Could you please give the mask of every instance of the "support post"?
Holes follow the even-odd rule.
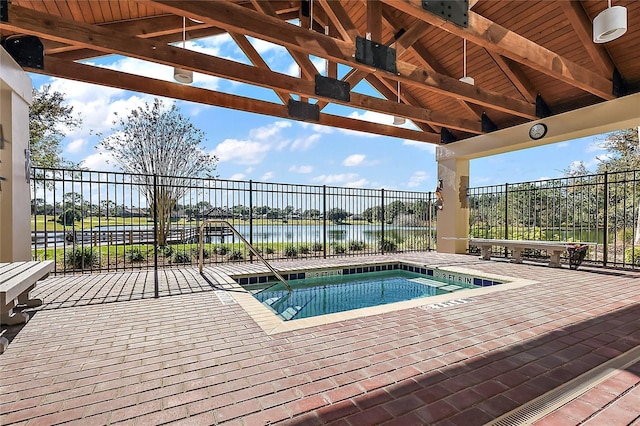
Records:
[[[468,249],[469,225],[469,209],[467,197],[467,191],[469,183],[469,160],[465,159],[451,158],[438,160],[438,178],[442,180],[443,209],[437,211],[437,243],[436,247],[438,252],[447,253],[466,253]]]

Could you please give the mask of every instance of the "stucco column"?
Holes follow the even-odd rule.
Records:
[[[466,194],[469,183],[469,159],[450,158],[438,160],[438,179],[442,179],[443,187],[443,208],[437,212],[437,251],[444,253],[465,253],[468,248],[468,242],[457,238],[467,238],[469,229],[469,208]]]
[[[3,140],[0,144],[0,209],[0,262],[26,261],[31,259],[30,202],[30,190],[25,167],[25,152],[29,145],[29,106],[32,96],[32,83],[30,78],[5,50],[0,46],[0,123],[2,127]]]

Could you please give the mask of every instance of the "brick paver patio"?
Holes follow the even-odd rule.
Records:
[[[433,308],[426,298],[423,306],[269,335],[258,325],[239,303],[229,303],[219,296],[226,274],[244,270],[265,271],[261,265],[206,267],[207,281],[193,269],[160,270],[161,298],[153,298],[153,274],[145,272],[53,277],[38,284],[34,293],[45,301],[25,326],[2,328],[11,342],[0,358],[0,424],[38,425],[65,424],[92,425],[110,424],[259,425],[275,424],[334,425],[477,425],[489,423],[640,345],[640,273],[583,267],[577,271],[534,264],[515,264],[499,261],[480,261],[474,256],[417,253],[392,256],[280,262],[273,265],[281,270],[397,259],[444,267],[459,265],[485,273],[532,279],[538,282],[521,288],[473,297],[469,303]],[[611,370],[604,379],[581,390],[576,397],[530,422],[539,425],[640,425],[640,361],[633,359],[623,368]]]

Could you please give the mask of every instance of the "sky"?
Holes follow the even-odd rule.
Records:
[[[437,183],[437,167],[434,144],[361,133],[188,102],[165,99],[167,105],[174,102],[196,127],[206,132],[203,150],[218,157],[216,172],[220,179],[380,189],[416,191],[434,191]],[[119,170],[117,166],[99,146],[99,134],[106,136],[113,132],[114,112],[123,114],[153,100],[154,96],[34,74],[30,74],[35,88],[50,83],[52,90],[64,93],[66,101],[83,120],[83,126],[67,133],[62,145],[62,156],[91,170],[108,171]],[[582,161],[590,172],[595,170],[598,162],[606,153],[600,146],[604,139],[603,135],[573,140],[520,151],[472,160],[470,164],[470,187],[562,177],[565,171]],[[174,72],[170,67],[117,56],[109,56],[89,61],[93,65],[170,81]],[[206,75],[195,73],[193,86],[275,102],[280,101],[272,91]],[[227,34],[200,40],[187,40],[185,48],[248,64],[249,60]],[[299,75],[298,67],[282,47],[258,39],[248,38],[273,71],[289,75]],[[334,105],[330,105],[322,111],[387,124],[394,122],[392,116]],[[382,97],[365,82],[351,88],[355,92]],[[311,58],[321,74],[325,75],[325,61],[319,58]],[[348,69],[339,69],[340,78]],[[405,126],[415,128],[409,120]]]

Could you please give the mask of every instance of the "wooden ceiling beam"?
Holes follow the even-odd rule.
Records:
[[[601,75],[609,77],[613,75],[615,66],[605,47],[601,44],[592,43],[592,23],[585,11],[580,1],[561,1],[559,4],[588,54],[598,69]]]
[[[379,75],[370,72],[365,78],[368,83],[389,100],[396,98],[398,94],[396,85],[383,78]],[[439,132],[440,127],[433,124],[429,124],[422,122],[412,121],[415,126],[426,132]],[[412,105],[420,105],[420,102],[416,99],[406,90],[401,90],[400,98],[407,104]]]
[[[289,119],[287,106],[219,92],[187,85],[178,85],[174,83],[78,63],[71,63],[55,58],[50,58],[47,65],[46,75],[94,84],[178,99],[214,106]],[[319,121],[313,123],[332,127],[424,142],[438,144],[440,140],[440,134],[423,132],[355,119],[330,115],[321,113]],[[31,73],[44,73],[41,69],[27,69]]]
[[[524,72],[520,67],[520,64],[514,62],[507,58],[504,58],[495,52],[488,50],[486,50],[496,64],[521,94],[526,101],[531,102],[536,102],[536,96],[538,92],[527,77]]]
[[[316,95],[314,82],[301,79],[194,51],[168,45],[156,45],[150,41],[91,25],[67,20],[10,4],[10,21],[0,24],[8,29],[19,29],[23,32],[41,37],[88,47],[92,46],[108,54],[118,54],[166,65],[172,67],[176,66],[193,71],[268,88],[297,94],[303,97],[322,99],[348,106],[393,115],[402,115],[412,120],[428,122],[454,129],[474,132],[481,124],[477,121],[453,118],[446,114],[384,100],[355,93],[351,94],[351,101],[347,102]]]
[[[308,55],[298,51],[287,48],[287,50],[299,67],[301,71],[301,78],[303,77],[309,80],[313,80],[318,71],[317,70],[309,58]],[[256,10],[268,16],[277,17],[275,11],[269,2],[261,0],[250,0]]]
[[[423,9],[421,5],[421,0],[379,0],[408,14],[450,33],[468,40],[480,46],[525,65],[533,69],[604,99],[610,100],[614,98],[612,81],[582,67],[575,63],[480,15],[470,10],[468,13],[469,23],[466,29]]]
[[[185,2],[177,0],[147,0],[157,8],[178,14],[185,13],[198,19],[228,30],[240,32],[310,54],[339,62],[353,67],[366,69],[372,72],[384,72],[386,77],[409,84],[417,84],[428,90],[447,96],[461,99],[511,114],[535,120],[535,105],[494,92],[468,85],[448,76],[430,72],[410,64],[400,62],[397,64],[398,74],[392,74],[358,62],[354,58],[353,44],[332,38],[316,32],[300,28],[235,4],[221,1],[207,2]]]
[[[412,24],[410,28],[399,38],[397,44],[406,45],[405,49],[400,55],[400,57],[407,53],[412,52],[424,68],[433,72],[444,75],[449,75],[449,73],[433,56],[426,47],[416,43],[421,35],[427,31],[429,25],[423,21],[418,20]],[[383,16],[388,25],[394,29],[394,32],[399,30],[403,26],[397,16],[385,8],[383,11]],[[481,112],[477,111],[482,108],[474,108],[467,102],[457,98],[458,103],[475,119],[481,119]],[[405,42],[405,36],[407,36],[407,40]]]
[[[254,66],[259,68],[271,70],[268,65],[257,51],[244,35],[236,33],[229,33],[238,46],[247,56]],[[283,91],[275,90],[275,92],[285,105],[291,98],[289,93]]]
[[[382,42],[382,31],[381,8],[381,3],[377,0],[366,0],[367,31],[370,35],[370,39],[378,42]]]
[[[336,1],[322,0],[316,0],[320,5],[327,15],[329,19],[333,24],[344,41],[355,45],[356,36],[360,35],[357,29],[353,24],[351,20],[340,3]]]

